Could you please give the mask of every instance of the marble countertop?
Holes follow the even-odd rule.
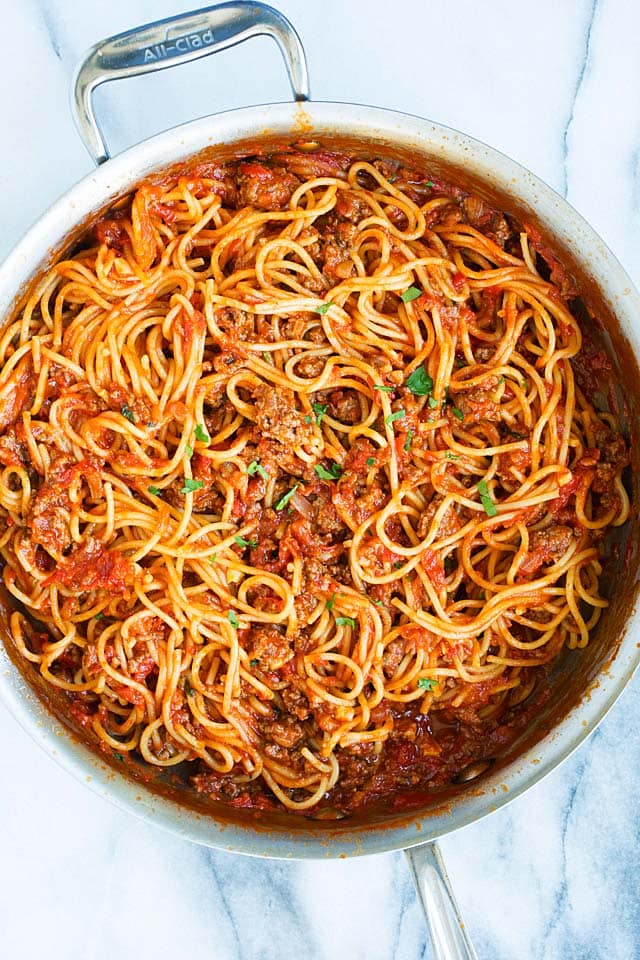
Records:
[[[160,960],[182,956],[223,960],[275,960],[304,957],[308,960],[415,960],[432,956],[404,857],[399,853],[341,862],[280,863],[246,859],[197,847],[120,813],[57,769],[0,707],[0,754],[4,757],[0,809],[0,954],[12,960],[106,960],[143,954]],[[275,0],[297,27],[307,48],[314,97],[375,104],[430,117],[494,145],[540,175],[586,216],[640,283],[640,6],[629,0],[538,0],[537,4],[468,0],[350,0]],[[480,960],[636,960],[640,955],[639,882],[640,688],[637,678],[592,738],[565,765],[509,807],[443,841],[442,850]],[[50,202],[92,167],[71,122],[67,101],[71,71],[84,49],[103,36],[195,6],[195,0],[31,0],[4,5],[5,43],[0,68],[3,149],[0,158],[0,259]],[[226,108],[288,97],[288,88],[275,46],[263,37],[202,62],[98,91],[97,102],[113,151],[175,123]]]

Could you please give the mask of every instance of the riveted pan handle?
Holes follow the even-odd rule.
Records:
[[[467,935],[449,880],[439,847],[436,843],[428,843],[405,850],[421,905],[425,914],[432,942],[435,960],[477,960],[477,956]]]
[[[135,28],[99,42],[88,51],[76,71],[73,83],[72,106],[75,121],[81,138],[97,165],[108,159],[109,154],[93,109],[92,94],[96,87],[104,82],[152,72],[194,60],[226,48],[258,35],[268,35],[276,41],[284,58],[295,101],[304,101],[310,97],[306,59],[301,42],[292,24],[278,11],[260,2],[229,2],[176,16]]]

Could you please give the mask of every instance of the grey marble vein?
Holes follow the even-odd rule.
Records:
[[[563,175],[561,193],[566,198],[568,191],[568,171],[569,137],[575,113],[576,105],[590,63],[591,38],[598,7],[598,0],[591,0],[587,15],[587,19],[582,46],[582,52],[579,71],[572,91],[567,120],[563,130],[562,147],[562,153]]]

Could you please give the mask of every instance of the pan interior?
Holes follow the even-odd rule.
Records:
[[[566,651],[555,661],[550,679],[552,693],[523,732],[500,757],[489,757],[487,768],[434,796],[430,802],[411,812],[410,818],[435,816],[470,793],[477,797],[489,778],[494,782],[497,775],[551,732],[594,687],[613,660],[635,606],[639,562],[638,511],[633,509],[629,522],[608,538],[603,563],[602,593],[610,601],[585,650]],[[314,136],[324,148],[346,151],[364,159],[387,157],[425,168],[448,181],[467,189],[522,222],[534,223],[556,255],[577,279],[582,302],[575,305],[582,326],[607,353],[613,365],[613,390],[624,384],[623,431],[630,445],[633,462],[625,479],[633,502],[639,503],[639,447],[637,435],[640,418],[640,378],[634,355],[616,315],[615,306],[606,301],[585,262],[548,230],[547,224],[509,190],[465,166],[445,160],[441,155],[417,148],[399,147],[384,139],[374,143],[358,138],[320,133]],[[122,765],[100,753],[95,744],[89,744],[101,766],[110,765],[117,775],[131,780],[157,795],[224,825],[285,833],[291,837],[327,832],[333,837],[373,827],[401,827],[409,816],[392,808],[368,809],[346,821],[325,820],[283,812],[257,812],[237,810],[206,800],[184,785],[176,790],[175,777],[141,764]],[[27,663],[18,662],[7,639],[6,624],[12,602],[5,593],[0,599],[0,629],[9,657],[48,708],[65,726],[74,742],[81,732],[72,727],[60,703]],[[198,160],[250,154],[288,145],[292,137],[266,135],[226,146],[212,146],[191,157]],[[57,258],[78,248],[87,229],[114,201],[114,197],[90,219],[76,227],[50,256]],[[600,388],[605,395],[609,384],[603,383]]]

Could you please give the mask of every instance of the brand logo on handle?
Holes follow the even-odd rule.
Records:
[[[144,63],[154,62],[198,50],[211,45],[215,42],[214,32],[210,29],[192,33],[146,47],[143,54]]]

